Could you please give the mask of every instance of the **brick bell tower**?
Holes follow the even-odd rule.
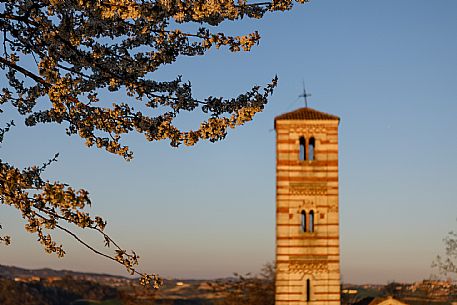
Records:
[[[275,305],[340,305],[340,272],[338,182],[338,133],[339,117],[305,107],[275,117],[276,143],[276,282]]]

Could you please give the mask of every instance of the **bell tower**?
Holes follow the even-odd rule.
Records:
[[[338,175],[338,133],[339,117],[306,107],[275,117],[276,143],[276,282],[275,305],[340,305],[340,267],[339,234]]]

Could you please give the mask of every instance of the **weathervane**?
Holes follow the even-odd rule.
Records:
[[[311,96],[311,94],[308,94],[306,90],[305,84],[303,81],[303,94],[299,95],[299,99],[301,97],[305,98],[304,99],[306,109],[308,106],[308,102],[307,98]]]

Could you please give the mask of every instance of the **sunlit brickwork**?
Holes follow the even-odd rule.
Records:
[[[276,262],[277,269],[276,278],[276,305],[340,305],[340,262],[339,239],[338,168],[338,117],[305,107],[279,116],[275,118],[276,140]]]

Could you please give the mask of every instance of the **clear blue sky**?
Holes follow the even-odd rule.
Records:
[[[275,209],[275,161],[273,119],[276,115],[303,106],[297,99],[304,79],[311,94],[310,106],[340,116],[340,193],[342,272],[343,282],[364,283],[385,283],[390,280],[409,281],[424,279],[432,273],[431,262],[443,248],[442,239],[449,230],[457,228],[457,119],[457,2],[453,0],[427,1],[423,0],[347,1],[314,0],[289,12],[269,15],[262,20],[223,24],[226,31],[241,34],[258,29],[263,38],[253,52],[232,54],[225,50],[215,51],[204,57],[183,59],[159,72],[158,79],[169,79],[178,74],[191,81],[197,96],[235,96],[256,84],[262,85],[278,74],[279,86],[267,107],[254,121],[230,133],[225,141],[214,144],[200,142],[196,147],[173,149],[166,143],[148,143],[139,135],[128,136],[127,141],[134,149],[135,159],[130,163],[99,150],[86,148],[78,137],[67,137],[63,126],[50,125],[27,128],[20,125],[8,134],[1,148],[1,157],[20,167],[41,163],[58,151],[62,158],[45,173],[49,179],[58,179],[90,191],[94,204],[91,213],[103,215],[108,221],[107,231],[124,247],[135,249],[141,256],[142,270],[173,277],[210,278],[228,276],[233,272],[258,271],[262,265],[274,259]],[[0,207],[0,222],[4,227],[2,234],[12,234],[13,245],[0,248],[0,263],[33,268],[45,267],[125,274],[121,267],[94,255],[71,240],[61,236],[68,253],[64,260],[45,254],[32,235],[25,233],[16,213],[12,208]],[[194,127],[197,121],[191,115],[180,122],[181,126]],[[82,235],[101,245],[99,237]]]

